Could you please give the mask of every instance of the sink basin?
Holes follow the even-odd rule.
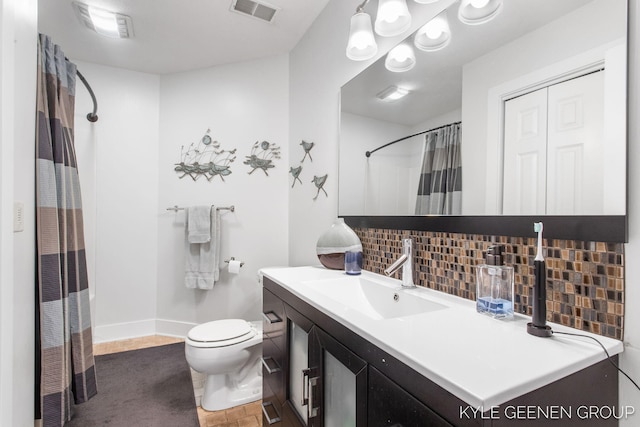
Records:
[[[424,298],[417,294],[420,290],[406,289],[401,289],[398,284],[388,284],[360,276],[335,279],[320,280],[301,282],[303,286],[310,288],[315,292],[340,304],[346,309],[352,309],[373,319],[377,320],[398,318],[440,310],[448,307],[439,303]]]

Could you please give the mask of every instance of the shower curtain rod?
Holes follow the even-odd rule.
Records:
[[[97,101],[94,93],[91,87],[85,78],[80,71],[76,69],[76,73],[88,91],[92,99],[93,103],[93,112],[88,113],[86,117],[88,121],[92,122],[96,122],[98,120],[97,111]]]
[[[406,136],[388,143],[381,146],[371,151],[366,151],[365,156],[369,157],[375,152],[381,149],[401,141],[417,136],[431,132],[439,130],[446,127],[454,125],[461,124],[461,120],[457,122],[454,122],[449,124],[440,126],[435,128],[419,132],[412,135]]]

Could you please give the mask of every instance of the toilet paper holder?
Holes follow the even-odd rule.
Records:
[[[235,261],[235,257],[231,257],[231,258],[224,261],[224,262],[228,264],[231,261]],[[243,267],[244,266],[244,262],[240,262],[240,267]]]

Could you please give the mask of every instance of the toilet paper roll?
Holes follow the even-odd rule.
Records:
[[[234,274],[238,274],[240,271],[241,266],[241,262],[236,260],[230,260],[229,262],[228,269],[229,273]]]

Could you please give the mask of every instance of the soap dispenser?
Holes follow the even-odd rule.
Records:
[[[486,258],[486,263],[477,266],[476,277],[477,289],[476,293],[477,301],[476,306],[477,312],[491,316],[498,319],[513,319],[514,311],[513,297],[514,293],[514,271],[513,267],[503,265],[503,261],[502,257],[503,247],[499,245],[493,245],[488,248]]]

